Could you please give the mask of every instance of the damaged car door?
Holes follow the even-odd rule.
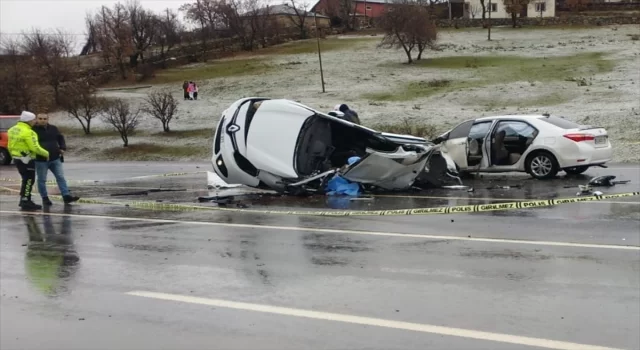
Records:
[[[370,152],[364,158],[353,164],[341,175],[349,181],[368,184],[388,190],[401,190],[410,188],[419,174],[424,170],[429,157],[429,153],[426,147],[416,145],[409,150],[405,150],[405,146],[400,146],[396,152],[388,154],[377,152]]]

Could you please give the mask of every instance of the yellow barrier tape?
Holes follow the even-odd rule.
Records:
[[[216,207],[197,205],[164,203],[147,201],[136,201],[114,202],[97,199],[80,199],[77,203],[123,206],[132,208],[171,211],[192,211],[201,210],[266,214],[294,215],[299,216],[386,216],[409,215],[448,214],[485,212],[494,211],[521,210],[575,203],[581,203],[628,197],[639,196],[640,192],[622,193],[542,200],[520,201],[513,202],[456,206],[386,210],[367,210],[363,211],[347,210],[317,211],[309,210],[297,211],[287,211]],[[0,188],[14,192],[19,192],[15,190],[0,186]],[[49,197],[62,200],[62,196],[51,196]]]
[[[122,181],[143,179],[147,178],[164,177],[173,177],[196,174],[205,173],[207,171],[200,171],[196,172],[180,172],[160,174],[146,175],[122,179],[106,180],[67,180],[67,183],[72,184],[76,184],[97,183],[111,181]],[[21,179],[17,178],[0,178],[0,182],[21,182]],[[48,185],[56,185],[58,181],[54,180],[47,180],[45,183]]]

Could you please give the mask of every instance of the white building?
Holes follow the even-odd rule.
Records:
[[[521,13],[518,17],[527,17],[531,18],[536,17],[555,17],[556,0],[530,0],[526,10]],[[510,14],[506,12],[503,0],[485,0],[486,11],[487,9],[486,17],[489,18],[489,11],[491,11],[491,18],[501,19],[502,18],[511,18]],[[464,18],[482,18],[482,6],[480,0],[465,0],[464,11]]]

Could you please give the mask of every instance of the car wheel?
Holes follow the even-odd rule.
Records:
[[[557,161],[554,156],[550,153],[545,151],[539,151],[530,155],[527,159],[525,164],[527,173],[537,179],[549,179],[555,177],[559,170],[558,166]]]
[[[587,169],[588,171],[589,166],[579,166],[575,167],[572,167],[564,169],[565,173],[573,175],[576,175],[584,173]]]
[[[6,149],[2,148],[1,150],[0,148],[0,164],[3,165],[8,165],[11,163],[11,159],[10,155]]]

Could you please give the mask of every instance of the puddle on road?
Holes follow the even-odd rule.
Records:
[[[70,293],[75,275],[79,267],[80,258],[75,248],[71,227],[71,218],[63,217],[61,225],[56,229],[50,217],[44,217],[42,228],[33,216],[23,216],[28,232],[29,242],[28,240],[25,259],[25,271],[28,278],[35,289],[49,297],[58,297]]]

